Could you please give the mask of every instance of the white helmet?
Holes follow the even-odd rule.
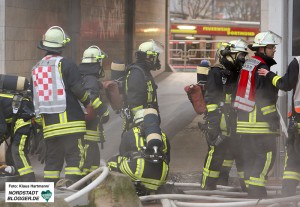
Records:
[[[160,42],[152,40],[151,38],[149,41],[143,43],[139,46],[138,51],[141,51],[147,53],[148,55],[152,55],[156,53],[162,53],[164,49],[163,45]]]
[[[239,40],[233,40],[229,42],[230,50],[233,53],[244,52],[248,53],[247,49],[248,45],[249,44],[245,41],[241,39],[237,39]]]
[[[53,26],[49,28],[43,36],[42,43],[43,46],[51,48],[60,48],[64,47],[66,43],[70,42],[70,38],[67,36],[62,28],[58,26]]]
[[[102,58],[103,60],[106,56],[106,54],[102,51],[101,51],[99,47],[95,45],[93,45],[91,46],[85,50],[83,54],[82,63],[93,63],[102,62]]]
[[[252,48],[264,47],[268,45],[276,45],[279,43],[276,43],[276,39],[277,35],[276,36],[273,32],[267,31],[269,32],[262,32],[257,34],[254,39],[254,43],[250,45],[249,46],[250,50]]]

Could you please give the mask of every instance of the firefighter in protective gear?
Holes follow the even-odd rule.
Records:
[[[153,40],[149,40],[149,41],[142,43],[136,53],[136,62],[132,64],[127,67],[127,74],[125,80],[125,106],[127,110],[125,114],[126,119],[124,122],[124,130],[129,129],[129,126],[132,122],[133,117],[138,110],[145,108],[155,108],[159,113],[157,98],[157,86],[151,73],[151,70],[157,70],[161,67],[160,63],[159,56],[163,51],[162,45],[158,42]]]
[[[169,170],[170,154],[170,145],[166,135],[160,130],[158,114],[156,110],[152,108],[142,109],[136,112],[134,119],[134,127],[123,133],[119,149],[119,155],[112,157],[108,162],[108,166],[111,171],[116,171],[130,176],[135,185],[137,194],[140,195],[146,195],[157,190],[161,185],[165,184]]]
[[[13,110],[13,103],[16,99],[15,95],[11,93],[0,92],[0,107],[1,105],[0,117],[1,129],[0,127],[1,138],[0,136],[1,142],[5,141],[10,136],[10,143],[6,152],[6,164],[16,167],[19,177],[18,181],[23,182],[35,182],[35,175],[29,159],[28,157],[30,136],[32,127],[31,126],[31,119],[34,115],[32,102],[28,98],[20,99],[20,108],[16,114]],[[27,109],[31,109],[32,116],[29,114],[25,115],[23,110],[26,106]]]
[[[298,133],[300,126],[300,114],[299,98],[300,100],[299,92],[300,88],[299,81],[299,66],[300,56],[293,59],[290,63],[287,70],[286,74],[282,77],[278,76],[273,72],[265,69],[261,69],[258,71],[259,75],[265,76],[275,87],[281,90],[288,91],[293,90],[292,101],[291,100],[292,106],[288,108],[290,110],[288,114],[289,120],[288,135],[288,139],[286,143],[286,154],[285,165],[283,174],[282,191],[282,196],[292,196],[296,194],[296,189],[299,183],[300,179],[300,160],[299,153],[300,149],[299,140],[299,133]]]
[[[243,144],[244,159],[245,181],[249,198],[266,198],[267,194],[265,186],[268,173],[272,167],[274,163],[276,152],[276,137],[278,136],[279,122],[279,118],[276,106],[278,89],[272,85],[271,81],[266,81],[265,77],[259,76],[258,70],[263,68],[270,71],[270,67],[276,63],[274,59],[274,54],[276,50],[276,36],[271,32],[263,32],[255,35],[254,43],[249,45],[250,49],[255,51],[255,55],[246,61],[241,71],[237,88],[234,106],[238,110],[237,117],[237,123],[236,132],[241,137]]]
[[[222,165],[229,169],[227,173],[228,174],[234,159],[236,163],[241,180],[242,189],[244,184],[242,175],[243,173],[243,162],[241,158],[241,153],[238,146],[239,141],[235,135],[235,131],[234,126],[236,113],[232,106],[232,97],[237,81],[239,72],[247,54],[247,44],[242,38],[228,43],[223,43],[217,53],[219,58],[217,63],[210,68],[206,85],[206,91],[205,98],[207,110],[207,134],[208,152],[205,161],[203,171],[201,186],[202,189],[211,190],[215,190],[218,180],[220,180],[220,173],[225,170],[222,169]],[[226,178],[228,183],[228,177]]]
[[[46,154],[44,172],[44,181],[56,183],[60,178],[60,173],[64,165],[64,161],[66,162],[65,171],[65,179],[75,182],[81,178],[82,172],[80,168],[83,156],[80,151],[81,142],[86,131],[85,117],[84,112],[84,107],[91,108],[91,103],[88,93],[83,86],[83,81],[77,68],[76,64],[62,56],[62,52],[65,45],[70,40],[61,27],[53,26],[48,29],[44,35],[42,41],[38,44],[38,48],[46,51],[46,55],[31,69],[33,98],[36,116],[42,118],[43,134],[45,140],[46,150]]]
[[[105,123],[109,120],[109,112],[106,104],[101,101],[100,92],[100,86],[99,79],[104,77],[104,70],[102,64],[103,59],[107,56],[100,50],[98,46],[93,45],[86,49],[83,54],[82,62],[79,66],[79,71],[84,81],[84,87],[88,92],[91,100],[93,100],[92,105],[94,109],[94,113],[86,117],[86,126],[87,130],[84,136],[84,153],[85,157],[84,161],[83,174],[85,175],[91,172],[99,167],[100,163],[100,150],[98,144],[99,143],[103,144],[105,141],[103,125]]]

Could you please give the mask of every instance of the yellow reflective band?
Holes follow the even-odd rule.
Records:
[[[219,178],[220,172],[218,171],[214,171],[204,168],[203,170],[203,174],[207,176],[208,177],[215,178]]]
[[[226,94],[225,103],[230,104],[231,102],[231,98],[232,94]]]
[[[25,168],[30,166],[24,152],[24,150],[27,138],[27,135],[22,135],[20,139],[20,141],[18,149],[19,155],[23,165]]]
[[[58,65],[58,70],[61,78],[62,78],[62,74],[61,70],[62,66],[62,62],[60,61]]]
[[[54,178],[55,179],[60,177],[60,171],[44,171],[44,178]]]
[[[86,91],[84,95],[80,100],[81,102],[85,102],[89,96],[87,92]]]
[[[240,134],[279,134],[279,132],[276,132],[272,131],[268,128],[262,129],[264,128],[252,128],[248,127],[250,128],[237,128],[236,132]]]
[[[108,161],[108,165],[110,172],[112,169],[110,168],[117,168],[117,162],[110,161],[109,163]]]
[[[153,98],[153,89],[151,80],[147,81],[147,103],[150,103],[151,105]]]
[[[102,115],[104,116],[108,116],[109,114],[109,110],[105,110],[107,111]]]
[[[250,185],[264,187],[266,183],[266,180],[261,178],[250,177],[248,185],[249,184]]]
[[[69,128],[81,127],[85,126],[85,121],[75,121],[71,122],[63,123],[54,124],[44,127],[43,130],[44,133],[47,132],[60,129]]]
[[[94,109],[97,109],[102,103],[103,102],[99,100],[101,99],[97,98],[93,101],[92,105]]]
[[[277,82],[281,77],[276,75],[272,80],[272,84],[276,87]]]
[[[65,134],[83,133],[86,131],[86,127],[77,127],[75,128],[61,129],[44,133],[44,138],[47,138],[55,136],[59,136]]]
[[[238,121],[237,124],[238,127],[242,127],[255,128],[265,128],[269,127],[268,123],[266,122],[259,122],[253,123]]]
[[[136,169],[134,175],[137,177],[142,177],[144,172],[145,164],[145,160],[142,158],[138,158],[136,161]]]
[[[219,107],[218,106],[217,104],[208,104],[207,106],[206,104],[207,111],[210,112],[215,110]]]
[[[300,173],[299,173],[292,171],[284,171],[283,175],[283,179],[290,179],[300,181]]]
[[[82,174],[81,170],[77,167],[66,167],[65,170],[65,174],[68,175],[82,175]]]
[[[15,95],[7,94],[0,94],[0,97],[8,98],[12,99],[14,96]]]
[[[163,181],[165,181],[167,177],[169,170],[169,166],[164,162],[162,162],[163,166],[162,167],[162,172],[160,180]]]
[[[30,120],[26,122],[25,123],[23,119],[18,119],[15,124],[14,130],[14,134],[19,128],[25,127],[24,126],[32,124],[31,123],[31,121]]]
[[[261,108],[261,111],[263,115],[266,115],[271,113],[276,112],[276,106],[275,105],[272,105],[268,106]]]
[[[265,180],[265,178],[270,168],[271,163],[272,159],[272,152],[270,151],[271,152],[267,152],[265,164],[263,169],[260,175],[260,179]]]
[[[238,176],[240,179],[244,179],[244,172],[237,172]]]
[[[60,123],[66,123],[68,121],[67,116],[66,110],[65,112],[59,114]]]
[[[249,122],[252,123],[256,123],[256,117],[257,111],[257,107],[255,106],[253,111],[249,113]]]
[[[33,173],[34,172],[32,167],[30,166],[29,166],[22,168],[18,169],[18,171],[20,175],[21,176],[31,173]]]
[[[232,167],[234,160],[224,160],[222,164],[222,166],[227,167]]]

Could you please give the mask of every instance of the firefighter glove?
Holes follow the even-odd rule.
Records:
[[[207,138],[207,141],[209,145],[216,146],[220,145],[226,138],[227,137],[222,135],[218,134],[220,135],[214,136],[209,135]]]
[[[267,121],[269,125],[269,129],[274,132],[279,131],[280,126],[279,117],[277,113],[278,112],[275,112],[271,113],[267,115],[264,115],[267,117]]]

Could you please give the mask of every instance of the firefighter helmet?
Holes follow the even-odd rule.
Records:
[[[58,26],[53,26],[49,28],[43,36],[42,40],[39,42],[38,47],[40,49],[48,51],[57,52],[61,52],[63,47],[69,42],[70,42],[70,38],[66,34],[62,28]]]
[[[253,50],[253,48],[266,47],[264,46],[271,45],[277,45],[276,39],[278,36],[272,32],[270,31],[266,31],[268,32],[263,32],[259,33],[255,36],[254,41],[253,43],[249,45],[249,48]]]
[[[245,52],[248,53],[247,49],[248,43],[245,41],[241,39],[237,39],[239,40],[233,40],[229,42],[230,50],[231,53]]]
[[[159,57],[160,53],[162,53],[164,49],[163,45],[159,42],[151,39],[149,41],[145,42],[140,45],[136,54],[137,59],[143,60],[147,63],[148,67],[152,70],[155,70],[160,69],[161,65],[160,64]]]
[[[99,62],[102,63],[102,58],[103,60],[106,56],[106,54],[102,51],[101,50],[98,46],[94,45],[91,46],[85,50],[83,54],[82,63],[95,63]]]

